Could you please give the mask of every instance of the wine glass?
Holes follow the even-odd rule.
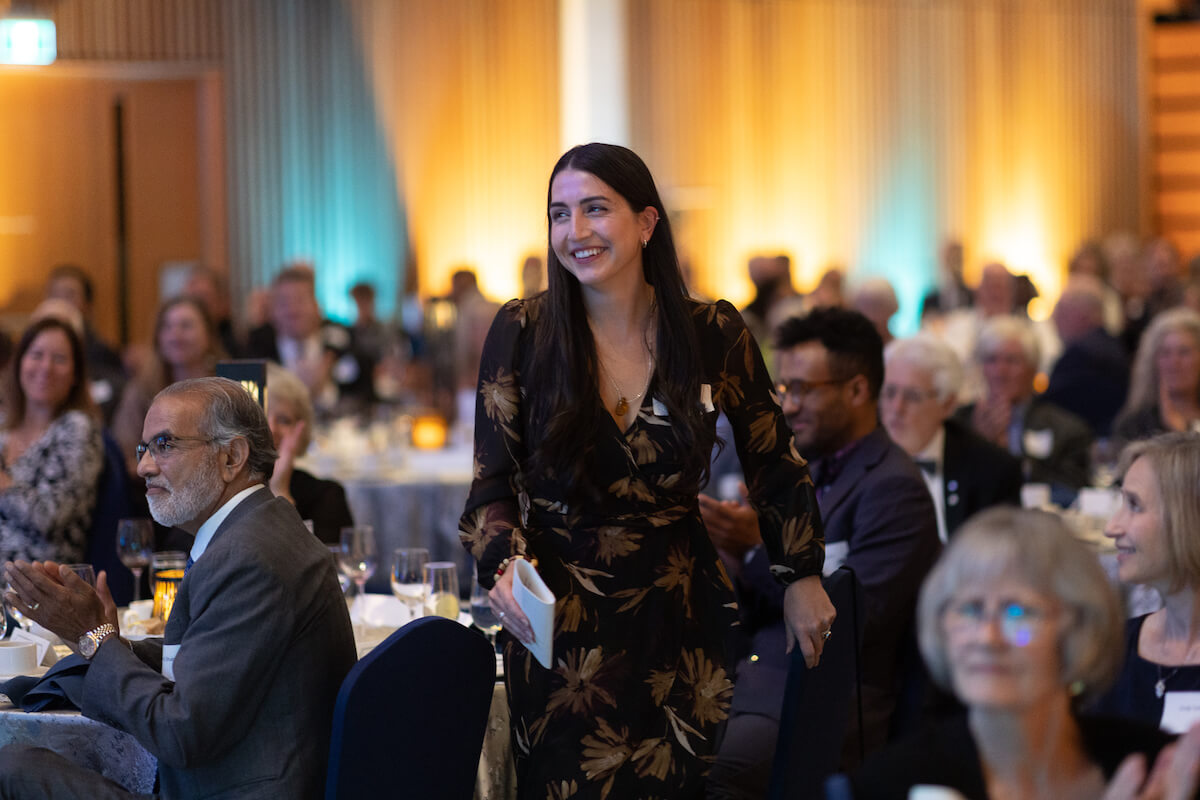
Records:
[[[31,631],[32,627],[32,620],[24,616],[16,607],[9,603],[6,596],[4,596],[3,603],[3,610],[8,618],[10,618],[17,626],[26,631]],[[11,583],[6,581],[5,586],[6,591],[16,591]],[[6,638],[11,630],[5,630],[5,636]]]
[[[140,601],[142,573],[150,563],[153,552],[154,530],[150,519],[121,519],[118,524],[117,535],[117,553],[120,560],[131,572],[134,578],[134,601]]]
[[[496,644],[496,637],[501,628],[499,620],[491,606],[488,592],[479,584],[477,577],[473,584],[470,599],[470,613],[475,626],[482,630],[495,650]]]
[[[394,551],[391,575],[391,587],[394,595],[403,603],[414,618],[420,615],[420,609],[425,599],[424,566],[429,560],[429,551],[423,548],[401,548]]]
[[[79,578],[94,589],[96,580],[94,568],[91,564],[83,563],[77,564],[69,564],[61,565],[66,567],[76,574]]]
[[[359,596],[365,594],[365,584],[374,573],[377,565],[376,546],[373,527],[368,525],[343,528],[341,532],[339,563],[341,569],[357,586]]]

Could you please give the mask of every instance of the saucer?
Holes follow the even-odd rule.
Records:
[[[51,668],[47,666],[38,666],[33,670],[28,672],[13,674],[0,674],[0,683],[5,682],[15,677],[26,676],[41,677]]]

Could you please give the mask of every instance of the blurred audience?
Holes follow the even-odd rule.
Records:
[[[1135,357],[1127,400],[1114,425],[1115,438],[1123,442],[1144,438],[1161,432],[1194,430],[1200,421],[1200,314],[1187,308],[1179,308],[1164,312],[1153,320],[1143,336]]]
[[[943,315],[949,312],[970,307],[974,301],[973,293],[966,285],[963,274],[964,260],[964,250],[961,241],[949,238],[943,245],[940,252],[937,286],[923,297],[920,315],[923,320],[928,315]]]
[[[841,267],[831,266],[823,272],[816,286],[804,299],[804,307],[806,311],[821,308],[840,308],[846,305],[844,294],[845,275]]]
[[[393,354],[399,342],[398,332],[391,326],[378,318],[376,307],[376,293],[373,286],[366,282],[360,282],[352,286],[349,293],[356,306],[356,317],[351,329],[353,349],[360,354],[371,364],[378,364],[386,357]]]
[[[89,394],[85,358],[81,340],[69,324],[51,315],[32,323],[21,336],[6,374],[4,413],[0,429],[0,561],[49,559],[62,562],[79,562],[84,560],[97,483],[103,464],[103,447],[96,408]]]
[[[1118,550],[1118,578],[1122,583],[1148,585],[1157,589],[1163,600],[1163,609],[1127,621],[1125,629],[1124,666],[1114,686],[1096,705],[1100,712],[1139,720],[1178,734],[1200,720],[1200,708],[1193,702],[1178,703],[1200,691],[1200,535],[1200,494],[1200,434],[1172,433],[1130,444],[1122,455],[1121,506],[1104,531]]]
[[[267,419],[278,455],[270,482],[271,492],[293,503],[303,520],[311,521],[314,534],[324,542],[334,544],[339,543],[341,529],[354,524],[343,487],[337,481],[320,479],[295,466],[295,461],[307,451],[315,422],[314,408],[307,388],[297,376],[271,361],[268,365],[267,386]]]
[[[544,262],[541,257],[534,255],[524,259],[520,275],[521,281],[521,297],[527,299],[545,290],[546,283],[546,270]]]
[[[873,276],[863,281],[855,288],[851,298],[850,307],[862,314],[871,322],[879,333],[885,346],[894,339],[889,327],[889,322],[899,309],[899,303],[893,287],[887,279],[881,276]]]
[[[91,324],[94,296],[93,282],[86,271],[74,264],[62,264],[53,268],[45,288],[45,297],[66,301],[75,307],[82,316],[84,326],[82,338],[85,359],[90,383],[88,389],[92,398],[99,407],[105,423],[110,421],[127,379],[126,372],[119,353],[99,336]]]
[[[1028,321],[1010,316],[999,316],[988,320],[979,334],[976,357],[982,367],[984,392],[980,400],[962,407],[955,414],[959,420],[972,426],[980,435],[1021,459],[1025,481],[1049,484],[1056,503],[1064,506],[1070,503],[1078,489],[1088,484],[1090,476],[1090,448],[1093,438],[1087,423],[1077,416],[1033,394],[1039,359],[1039,347],[1036,335]]]
[[[868,752],[887,742],[899,698],[906,689],[905,655],[909,649],[918,585],[940,551],[934,506],[919,469],[878,423],[878,400],[884,372],[882,340],[872,324],[858,312],[841,309],[821,309],[783,323],[776,341],[781,399],[800,454],[808,459],[825,531],[825,572],[844,564],[853,569],[866,592],[865,628],[862,639],[862,727],[856,712],[848,726],[847,742],[857,742],[860,734]],[[741,634],[750,637],[749,654],[737,666],[730,720],[712,773],[710,797],[764,797],[767,789],[788,665],[782,612],[783,588],[771,575],[765,550],[757,541],[757,516],[751,506],[730,501],[720,502],[700,496],[700,511],[715,544],[729,551],[724,563],[732,564],[742,617]],[[845,747],[846,763],[857,761],[857,746]]]
[[[111,425],[112,434],[120,448],[130,474],[137,475],[138,460],[135,449],[141,438],[145,416],[158,392],[170,384],[189,378],[215,376],[216,364],[225,354],[212,319],[199,299],[189,296],[181,296],[168,301],[161,306],[156,317],[152,354],[135,377],[127,386],[122,396]]]
[[[1103,299],[1103,323],[1106,330],[1114,336],[1121,336],[1124,327],[1125,318],[1120,294],[1110,284],[1110,268],[1103,248],[1099,241],[1087,240],[1080,245],[1070,258],[1067,268],[1068,279],[1075,276],[1089,276],[1100,282]]]
[[[936,508],[939,537],[944,542],[970,517],[984,508],[1004,504],[1019,505],[1022,476],[1020,461],[1006,450],[983,438],[962,422],[953,418],[963,377],[962,367],[953,351],[937,337],[927,333],[892,342],[885,350],[885,374],[880,403],[880,417],[891,438],[913,458],[921,469]]]
[[[224,275],[206,267],[195,267],[189,272],[182,294],[196,299],[205,309],[215,328],[222,349],[229,357],[239,357],[243,349],[231,316],[231,306],[227,281]]]
[[[869,758],[851,780],[855,800],[906,799],[915,786],[945,787],[966,798],[1133,798],[1140,780],[1134,775],[1134,791],[1119,793],[1141,760],[1126,760],[1135,753],[1153,761],[1170,739],[1149,724],[1080,715],[1079,706],[1109,686],[1120,665],[1121,613],[1119,603],[1093,553],[1076,541],[1057,518],[1041,512],[994,508],[970,520],[952,542],[921,589],[918,620],[921,651],[933,678],[966,705],[967,715],[941,721]],[[1169,797],[1190,797],[1192,791]]]
[[[774,363],[771,349],[773,333],[781,322],[791,316],[804,313],[804,298],[793,286],[790,257],[781,254],[774,256],[754,256],[747,263],[748,274],[755,288],[755,295],[751,302],[740,310],[747,327],[757,342],[768,365]]]
[[[461,268],[452,275],[451,296],[456,311],[455,338],[456,390],[470,390],[473,394],[478,382],[479,365],[485,338],[501,305],[484,296],[479,288],[475,271]]]
[[[1053,321],[1064,348],[1050,375],[1048,387],[1042,398],[1077,415],[1087,422],[1095,436],[1106,437],[1110,435],[1114,419],[1125,403],[1129,381],[1129,362],[1122,343],[1107,331],[1104,324],[1104,286],[1098,279],[1089,275],[1079,274],[1070,277],[1055,307]]]
[[[316,276],[310,265],[294,263],[280,271],[273,280],[270,291],[270,322],[251,331],[247,344],[246,357],[277,361],[296,374],[310,390],[315,405],[319,410],[330,413],[358,410],[373,401],[373,367],[367,359],[353,350],[351,332],[345,327],[324,319],[316,298]]]

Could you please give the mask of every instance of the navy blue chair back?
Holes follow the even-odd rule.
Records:
[[[97,574],[104,569],[107,573],[109,588],[118,607],[128,605],[133,595],[133,575],[120,561],[116,552],[116,535],[119,519],[136,516],[130,497],[130,482],[126,469],[126,464],[114,439],[105,430],[103,437],[105,460],[97,486],[96,500],[89,535],[87,561],[92,564]]]
[[[493,649],[481,633],[440,617],[424,617],[402,627],[355,664],[343,682],[335,706],[325,797],[329,800],[406,797],[428,800],[471,800],[496,678],[496,663]]]
[[[783,700],[779,731],[768,796],[772,800],[803,800],[822,798],[825,779],[837,772],[850,715],[857,712],[861,731],[861,680],[859,658],[864,619],[864,596],[862,587],[851,569],[843,566],[823,581],[826,591],[838,612],[818,667],[808,669],[798,646],[793,649]]]

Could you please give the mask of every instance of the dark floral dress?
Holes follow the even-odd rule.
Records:
[[[489,588],[500,560],[517,552],[537,557],[539,572],[557,597],[552,670],[544,669],[520,643],[505,635],[506,673],[519,794],[523,799],[701,797],[718,727],[725,720],[734,688],[726,669],[725,647],[737,614],[733,590],[699,515],[696,484],[683,481],[671,422],[652,381],[635,421],[623,434],[606,411],[590,468],[593,483],[608,490],[604,502],[593,507],[568,508],[554,480],[522,472],[531,436],[522,398],[537,388],[521,385],[523,359],[530,355],[541,299],[509,301],[495,318],[483,352],[476,415],[474,480],[460,526],[460,539],[478,561],[482,583]],[[784,581],[819,573],[825,553],[811,478],[797,453],[757,347],[734,307],[722,301],[692,306],[704,368],[700,401],[714,426],[718,410],[727,414],[775,573]]]

